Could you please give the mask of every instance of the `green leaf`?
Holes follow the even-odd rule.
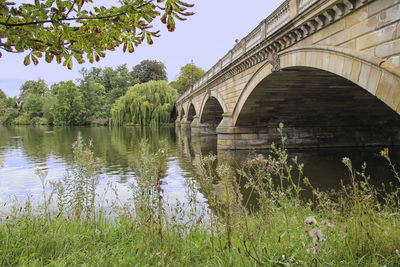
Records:
[[[27,66],[30,64],[30,55],[27,55],[24,59],[24,65]]]
[[[32,61],[33,61],[34,65],[38,65],[38,60],[32,53],[31,57]]]

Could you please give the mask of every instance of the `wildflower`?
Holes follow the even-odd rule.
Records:
[[[304,223],[307,225],[312,225],[317,224],[317,221],[314,216],[310,216],[306,218]]]
[[[389,156],[389,152],[388,148],[384,148],[384,149],[380,151],[380,155],[385,158],[388,158]]]
[[[307,253],[312,254],[317,254],[318,252],[316,248],[310,245],[307,249]]]
[[[395,251],[399,259],[400,259],[400,251],[396,249],[396,251]]]
[[[282,260],[285,261],[286,259],[286,257],[283,253],[282,258]]]
[[[313,244],[318,246],[319,242],[323,241],[322,232],[321,230],[317,228],[313,228],[313,229],[309,231],[309,236],[313,238]]]
[[[350,168],[351,168],[352,164],[351,165],[351,161],[348,157],[344,157],[342,160],[342,163],[346,166]]]

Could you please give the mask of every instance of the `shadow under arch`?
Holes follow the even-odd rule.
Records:
[[[292,64],[295,57],[288,52],[286,57],[281,57],[281,72],[272,72],[269,63],[264,64],[249,81],[241,95],[233,113],[234,126],[249,134],[248,139],[255,145],[257,141],[264,140],[257,145],[266,147],[273,142],[279,142],[280,137],[276,129],[281,121],[285,126],[285,135],[288,140],[288,145],[295,147],[313,146],[318,147],[396,145],[400,145],[400,118],[397,107],[389,97],[384,98],[378,97],[379,92],[384,90],[385,83],[381,81],[382,77],[393,76],[387,94],[392,90],[400,90],[397,86],[396,75],[385,68],[378,68],[381,64],[372,65],[363,59],[355,59],[345,68],[344,58],[340,68],[328,60],[341,61],[337,58],[347,56],[337,53],[325,59],[329,62],[324,62],[322,57],[313,60],[311,54],[306,54],[311,59],[299,60],[295,59],[296,64]],[[364,77],[362,69],[370,68],[368,77]],[[359,69],[358,79],[354,73],[353,68]],[[327,68],[306,66],[312,65],[319,66],[324,63]],[[352,79],[346,77],[352,73]],[[369,80],[364,81],[361,76]]]
[[[203,123],[215,126],[216,128],[222,119],[222,115],[224,112],[224,110],[218,99],[213,96],[209,96],[204,104],[200,118],[200,123]]]
[[[187,122],[192,122],[197,113],[196,112],[195,107],[193,103],[190,103],[189,105],[187,117]]]
[[[309,47],[300,47],[286,50],[280,53],[280,61],[281,69],[296,67],[308,67],[326,71],[334,74],[352,82],[378,98],[398,114],[400,114],[400,97],[396,97],[400,92],[400,67],[395,66],[379,58],[367,55],[353,50],[335,47],[325,46],[313,46]],[[235,126],[240,113],[248,97],[259,83],[273,72],[271,64],[267,62],[257,71],[247,83],[238,100],[234,108],[232,115],[234,127]]]

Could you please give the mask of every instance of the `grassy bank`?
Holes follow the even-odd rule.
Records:
[[[96,203],[97,170],[100,163],[94,158],[89,146],[85,146],[79,138],[74,146],[75,164],[63,180],[56,183],[46,184],[46,170],[38,170],[37,175],[42,181],[44,190],[40,209],[34,208],[29,201],[15,208],[7,217],[0,219],[0,266],[46,265],[55,266],[71,265],[104,266],[269,266],[277,265],[298,266],[400,266],[399,188],[375,188],[369,182],[364,165],[357,171],[348,158],[342,159],[352,176],[352,182],[337,192],[326,193],[314,188],[302,174],[303,165],[295,159],[291,159],[284,148],[284,139],[282,147],[273,147],[267,156],[254,156],[235,169],[224,163],[218,163],[214,155],[203,157],[197,167],[196,179],[186,181],[187,202],[172,204],[164,199],[162,180],[165,174],[167,151],[163,148],[152,154],[147,144],[141,144],[141,156],[135,164],[135,182],[132,186],[132,203],[119,203],[118,199],[106,207],[98,207]],[[258,206],[250,206],[248,199],[243,199],[239,185],[243,185],[257,198]],[[388,150],[382,150],[381,155],[386,158],[393,171],[394,182],[400,182],[399,175],[390,159]],[[302,191],[306,188],[313,190],[313,200],[302,199]],[[202,203],[199,192],[207,198],[207,207]]]

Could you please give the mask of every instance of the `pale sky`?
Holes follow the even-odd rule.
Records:
[[[235,39],[242,39],[249,33],[264,19],[276,9],[285,0],[251,0],[247,1],[233,0],[186,0],[186,2],[195,3],[193,10],[196,14],[190,17],[186,21],[177,23],[175,32],[169,33],[163,24],[157,22],[157,27],[161,27],[161,37],[155,38],[153,45],[144,44],[136,48],[134,53],[122,53],[122,46],[113,52],[106,52],[106,57],[99,62],[93,64],[87,63],[80,65],[75,62],[72,71],[55,63],[46,63],[42,58],[38,65],[23,66],[24,54],[13,54],[1,51],[3,55],[0,59],[0,88],[9,96],[18,96],[20,86],[27,80],[44,79],[48,85],[61,81],[74,80],[80,77],[79,70],[83,67],[89,68],[94,67],[115,67],[126,63],[129,70],[137,64],[146,59],[162,61],[166,66],[169,81],[175,80],[179,73],[180,67],[188,63],[193,59],[195,65],[200,67],[206,71],[219,61],[235,44]]]

